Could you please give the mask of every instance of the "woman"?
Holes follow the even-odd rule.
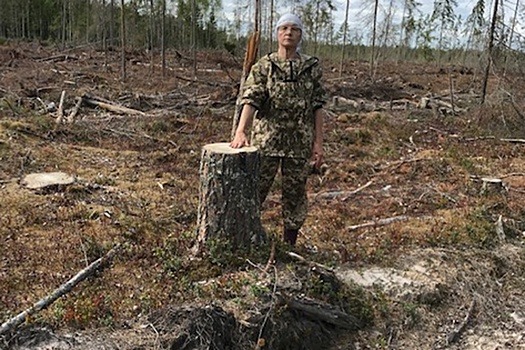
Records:
[[[283,238],[286,243],[295,245],[299,231],[306,218],[307,208],[306,181],[311,168],[308,160],[312,159],[317,169],[321,166],[323,159],[323,127],[325,93],[320,83],[322,74],[318,59],[298,52],[303,34],[303,25],[298,16],[291,14],[285,14],[277,21],[276,30],[278,42],[278,50],[262,58],[253,66],[244,86],[242,101],[243,106],[238,126],[230,146],[234,148],[239,148],[250,145],[246,130],[253,124],[252,144],[259,149],[261,156],[260,183],[259,187],[261,204],[263,203],[273,183],[276,174],[280,167],[282,179],[282,210],[284,222]]]

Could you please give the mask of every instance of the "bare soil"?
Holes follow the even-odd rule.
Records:
[[[106,54],[89,47],[61,51],[36,43],[8,43],[0,48],[0,320],[6,321],[44,297],[118,243],[123,246],[113,262],[1,339],[0,347],[16,349],[515,349],[525,348],[525,274],[523,205],[525,198],[525,155],[524,79],[519,72],[502,72],[497,65],[492,69],[487,100],[480,106],[481,69],[432,63],[380,62],[372,77],[367,62],[347,62],[341,74],[336,61],[322,60],[330,99],[325,129],[326,166],[309,180],[310,213],[295,250],[304,260],[288,255],[288,247],[281,244],[280,196],[276,188],[264,206],[263,225],[277,243],[274,263],[266,266],[271,253],[271,243],[253,251],[229,254],[211,249],[208,257],[191,259],[197,213],[201,146],[229,139],[242,59],[225,52],[199,52],[196,77],[184,52],[170,53],[163,77],[159,57],[140,52],[128,52],[126,82],[121,81],[118,52]],[[25,188],[20,180],[27,174],[59,171],[75,176],[75,184],[36,190]],[[78,97],[89,96],[142,112],[138,114],[118,113],[83,103],[73,122],[56,122],[62,90],[66,118],[73,111]],[[352,316],[353,327],[321,319],[296,306],[303,304]]]

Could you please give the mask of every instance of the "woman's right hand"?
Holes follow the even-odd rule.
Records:
[[[233,140],[231,141],[230,146],[230,147],[235,148],[241,148],[245,146],[249,146],[249,142],[244,132],[236,132]]]
[[[250,146],[245,130],[249,130],[251,126],[256,109],[249,104],[244,104],[241,113],[240,119],[235,132],[233,139],[230,144],[230,147],[235,148],[241,148],[245,146]]]

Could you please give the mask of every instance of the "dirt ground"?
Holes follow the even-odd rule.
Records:
[[[380,62],[372,76],[367,62],[348,61],[340,74],[337,61],[323,60],[325,85],[329,96],[325,134],[326,163],[321,172],[310,177],[308,185],[310,214],[300,236],[294,256],[281,242],[280,196],[276,188],[265,203],[262,220],[267,232],[277,240],[275,262],[265,269],[272,246],[232,255],[212,250],[206,259],[190,259],[197,216],[201,148],[204,144],[229,141],[242,58],[223,52],[199,52],[196,77],[187,53],[170,53],[164,78],[157,57],[141,52],[128,52],[127,80],[120,81],[119,54],[86,47],[63,52],[36,43],[8,44],[0,47],[0,318],[2,324],[47,295],[117,244],[121,247],[113,261],[47,308],[1,338],[0,348],[21,349],[525,349],[525,273],[523,203],[525,199],[525,148],[524,81],[522,74],[492,69],[486,103],[480,106],[481,68],[406,62]],[[31,190],[20,182],[26,174],[59,171],[75,176],[75,184]],[[321,316],[305,306],[311,304],[353,317],[345,324]],[[130,108],[118,112],[88,100]],[[62,91],[64,120],[57,124]],[[81,96],[82,102],[73,120],[68,120]]]

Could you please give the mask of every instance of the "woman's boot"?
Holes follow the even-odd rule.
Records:
[[[295,246],[296,243],[299,230],[300,229],[289,229],[285,228],[284,231],[283,238],[284,242],[290,244],[291,246]]]

